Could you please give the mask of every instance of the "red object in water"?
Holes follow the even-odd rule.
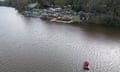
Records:
[[[89,66],[89,62],[87,61],[85,61],[84,64],[84,66]]]
[[[83,64],[83,68],[86,70],[89,70],[89,62],[87,61],[86,60]]]

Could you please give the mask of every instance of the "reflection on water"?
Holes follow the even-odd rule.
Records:
[[[87,34],[91,36],[97,36],[97,33],[99,37],[99,35],[103,35],[108,38],[112,39],[116,39],[116,40],[120,39],[120,31],[119,33],[120,29],[118,28],[109,27],[105,27],[101,26],[103,27],[97,26],[92,26],[94,27],[86,26],[82,26],[82,28],[83,28],[86,33],[87,31],[86,35]]]
[[[90,72],[119,72],[120,66],[120,37],[119,28],[102,27],[98,26],[86,26],[82,25],[78,26],[74,26],[65,24],[57,24],[43,21],[38,18],[31,18],[25,17],[19,14],[14,8],[0,7],[0,72],[85,72],[82,68],[82,63],[86,60],[90,62]]]

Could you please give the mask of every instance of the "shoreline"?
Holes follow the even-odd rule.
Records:
[[[81,24],[81,25],[99,25],[99,26],[120,27],[120,18],[119,17],[118,18],[114,17],[114,18],[112,16],[103,15],[106,16],[105,18],[101,18],[99,19],[99,18],[98,19],[96,17],[102,17],[103,16],[97,15],[97,16],[94,16],[89,20],[87,21],[80,22],[80,21],[74,21],[73,23],[67,23],[67,24],[78,24],[78,25]],[[12,8],[15,8],[19,13],[23,15],[22,12],[26,10],[21,10],[16,7],[12,7]],[[33,18],[36,17],[36,18],[40,18],[40,16],[28,16],[28,17],[33,17]],[[111,18],[109,21],[110,21],[110,22],[108,22],[108,23],[110,23],[110,24],[107,24],[107,21],[105,21],[107,19]],[[116,21],[114,21],[114,18],[117,20],[117,24]],[[105,21],[105,23],[99,20],[102,20]],[[49,19],[43,19],[49,21]],[[7,7],[6,5],[5,7]],[[97,22],[97,20],[99,21]],[[111,24],[110,22],[112,22]],[[3,6],[4,7],[4,6]],[[25,16],[25,15],[24,15]],[[107,18],[108,17],[108,18]],[[79,18],[78,19],[79,19]],[[113,19],[112,18],[113,18]],[[97,20],[96,20],[97,19]],[[105,20],[104,19],[105,19]],[[113,22],[112,22],[113,21]]]

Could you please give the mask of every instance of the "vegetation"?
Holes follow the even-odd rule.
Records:
[[[16,5],[17,9],[22,10],[24,6],[30,3],[35,2],[36,2],[40,3],[41,7],[42,8],[49,7],[51,5],[63,7],[67,5],[71,5],[73,10],[75,10],[77,12],[81,11],[82,9],[82,11],[91,12],[95,13],[98,19],[98,22],[102,24],[111,24],[109,25],[114,24],[112,25],[117,24],[117,25],[120,24],[120,19],[119,21],[120,17],[120,0],[14,0],[18,3]],[[100,16],[102,15],[103,17]],[[100,22],[102,21],[103,23]],[[94,18],[96,18],[95,16]],[[98,17],[99,16],[101,17]]]

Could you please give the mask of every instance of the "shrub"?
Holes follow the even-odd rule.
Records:
[[[120,26],[120,18],[111,16],[107,16],[103,18],[102,18],[100,22],[101,24],[114,26]]]
[[[101,25],[114,26],[120,26],[120,18],[119,17],[111,16],[102,15],[98,16],[94,16],[89,19],[87,23],[90,24],[97,24]]]

